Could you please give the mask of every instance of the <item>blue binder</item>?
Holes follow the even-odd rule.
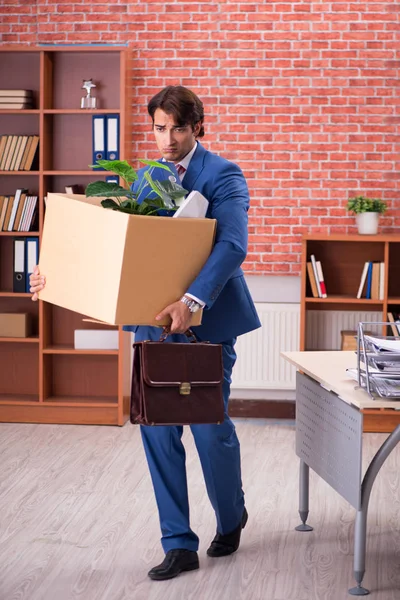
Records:
[[[29,283],[29,278],[33,271],[35,266],[38,265],[39,259],[39,237],[27,237],[25,244],[25,266],[26,272],[25,283],[26,287],[25,292],[29,293],[30,284]]]
[[[106,119],[107,121],[107,131],[106,135],[107,143],[107,148],[106,152],[107,160],[119,160],[119,154],[120,156],[119,147],[120,146],[119,139],[119,121],[120,119],[118,114],[113,114],[111,115],[107,115]]]
[[[107,158],[106,154],[107,150],[106,123],[106,117],[103,115],[93,115],[92,120],[92,140],[93,160],[92,164],[96,164],[97,160],[103,160]],[[106,169],[100,168],[95,169],[98,170],[104,170]]]
[[[13,244],[14,248],[14,252],[13,287],[13,293],[26,293],[26,238],[24,237],[14,238]]]

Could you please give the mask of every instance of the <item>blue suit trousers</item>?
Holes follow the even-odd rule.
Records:
[[[217,530],[222,534],[230,533],[240,524],[244,508],[244,494],[242,489],[240,455],[240,446],[233,423],[227,413],[232,369],[236,360],[235,346],[236,338],[222,343],[224,373],[223,392],[225,408],[225,419],[220,425],[206,424],[190,426],[202,467],[208,495],[216,514]],[[198,551],[199,539],[190,526],[188,493],[185,461],[186,455],[182,440],[183,426],[141,426],[141,434],[154,488],[159,514],[162,535],[161,542],[165,552],[178,548]],[[160,329],[149,327],[139,327],[135,337],[136,341],[147,339],[158,340]],[[175,334],[167,339],[171,342],[188,342],[187,336]]]

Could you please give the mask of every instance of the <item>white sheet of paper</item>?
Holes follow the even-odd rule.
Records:
[[[173,217],[176,218],[182,217],[187,218],[204,218],[206,214],[208,207],[208,201],[199,191],[193,190],[182,203],[176,212],[174,213]]]
[[[400,353],[400,340],[391,340],[373,337],[374,336],[365,335],[365,340],[370,342],[380,349]]]

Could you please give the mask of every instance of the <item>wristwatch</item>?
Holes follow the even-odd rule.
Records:
[[[192,299],[185,296],[182,296],[180,300],[183,303],[188,307],[190,312],[193,313],[197,312],[201,307],[199,303]]]

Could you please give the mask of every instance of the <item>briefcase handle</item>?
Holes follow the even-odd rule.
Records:
[[[190,339],[191,343],[198,343],[198,340],[195,335],[193,331],[189,328],[184,334],[185,335]],[[170,334],[169,328],[165,327],[159,338],[159,342],[164,342],[171,333]]]

